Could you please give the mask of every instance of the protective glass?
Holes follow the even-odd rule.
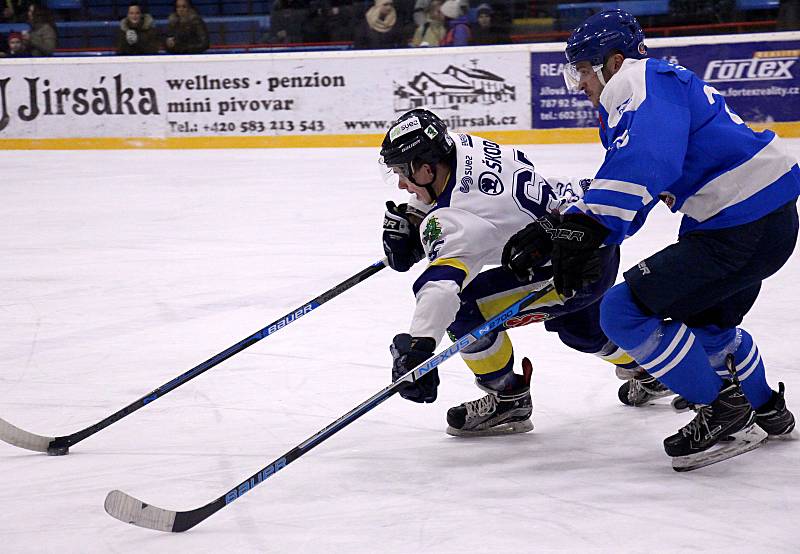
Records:
[[[384,158],[381,156],[378,161],[379,169],[383,180],[386,184],[395,188],[398,186],[400,177],[402,177],[409,181],[413,171],[411,163],[397,164],[386,164]]]
[[[576,66],[576,64],[569,63],[564,65],[563,75],[566,86],[569,92],[579,92],[581,83],[591,76],[592,74],[596,74],[601,82],[601,83],[605,84],[602,74],[603,65],[602,64],[589,67],[583,66],[579,69]]]

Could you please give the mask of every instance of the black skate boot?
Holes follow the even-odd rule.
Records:
[[[756,411],[755,420],[756,424],[773,437],[788,436],[793,430],[795,426],[795,420],[793,415],[786,407],[786,403],[784,398],[785,388],[784,383],[780,382],[778,392],[773,391],[770,400]]]
[[[691,422],[676,433],[664,440],[664,447],[667,454],[673,457],[673,468],[677,471],[688,471],[721,461],[756,448],[764,442],[768,435],[764,430],[755,425],[756,413],[741,390],[738,380],[734,377],[734,381],[725,381],[716,399],[709,405],[691,405],[697,414]],[[729,356],[728,366],[734,376],[733,363],[733,357]],[[718,449],[711,448],[719,444]]]
[[[619,400],[624,404],[630,406],[640,406],[652,400],[671,395],[675,393],[662,384],[656,379],[643,371],[635,377],[628,380],[619,387],[618,394]]]
[[[532,411],[532,401],[530,391],[530,383],[532,371],[531,362],[525,357],[522,362],[523,376],[518,376],[519,384],[511,390],[499,392],[491,391],[483,398],[465,403],[449,409],[447,413],[447,420],[448,424],[447,433],[454,436],[481,436],[507,434],[528,432],[534,428],[531,419]]]

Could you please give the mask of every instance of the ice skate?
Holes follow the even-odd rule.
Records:
[[[785,388],[784,383],[780,382],[778,392],[773,391],[770,400],[755,412],[755,423],[774,438],[789,438],[795,426],[795,420],[793,415],[786,407],[786,403],[784,398]]]
[[[624,404],[630,406],[640,406],[652,400],[663,397],[675,394],[664,385],[660,383],[657,379],[642,371],[634,377],[629,379],[621,385],[618,391],[618,398]]]
[[[470,401],[449,409],[447,413],[447,420],[448,424],[447,433],[454,436],[483,436],[522,433],[530,431],[534,428],[531,420],[532,410],[532,401],[530,391],[530,384],[532,369],[530,361],[525,357],[522,362],[523,375],[518,376],[519,384],[510,390],[501,392],[492,391],[481,399]]]
[[[673,468],[677,471],[689,471],[727,459],[760,447],[766,440],[769,434],[756,424],[756,413],[741,390],[738,380],[734,378],[733,382],[725,381],[716,399],[709,405],[691,405],[697,414],[691,422],[676,433],[664,440],[664,447],[667,454],[673,457]],[[733,367],[733,359],[730,355],[727,362],[732,375],[736,376]]]

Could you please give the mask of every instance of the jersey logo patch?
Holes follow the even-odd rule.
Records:
[[[468,176],[464,176],[461,180],[461,184],[459,188],[459,190],[463,193],[468,193],[472,184],[473,184],[473,180],[472,177]]]
[[[436,217],[433,216],[429,218],[425,228],[423,232],[423,243],[430,245],[441,237],[442,230],[438,221]]]
[[[676,202],[676,195],[666,191],[659,194],[659,199],[664,202],[665,205],[672,211],[674,207]]]
[[[491,172],[483,172],[478,179],[478,188],[482,193],[493,196],[501,194],[504,190],[504,186],[500,178],[495,174]]]

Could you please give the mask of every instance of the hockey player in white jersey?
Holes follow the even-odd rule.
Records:
[[[580,200],[584,193],[579,179],[546,179],[536,173],[531,159],[522,151],[498,145],[492,141],[462,133],[448,133],[444,122],[428,110],[413,110],[400,117],[388,130],[380,152],[385,174],[399,186],[415,195],[417,200],[399,207],[388,202],[384,224],[383,245],[392,267],[403,272],[425,256],[429,265],[413,285],[416,307],[409,332],[395,336],[391,348],[394,360],[393,375],[395,379],[430,357],[445,331],[458,338],[532,291],[543,287],[553,278],[548,252],[527,251],[537,261],[520,276],[525,283],[501,267],[484,270],[487,266],[500,265],[503,248],[511,236],[532,221]],[[512,344],[505,331],[491,333],[462,352],[462,357],[475,376],[476,384],[488,394],[483,398],[449,409],[447,417],[450,435],[480,435],[524,432],[532,429],[530,384],[531,364],[526,358],[522,362],[522,375],[513,372],[514,358]],[[543,320],[547,329],[557,333],[565,344],[629,369],[637,364],[607,339],[599,325],[599,298],[614,283],[619,263],[619,249],[615,244],[602,251],[591,283],[566,301],[553,291],[515,318],[519,325]],[[405,398],[418,402],[434,402],[439,381],[436,369],[399,393]],[[414,214],[424,217],[420,226]]]
[[[798,234],[797,198],[800,193],[800,170],[796,160],[786,154],[778,137],[771,131],[755,133],[729,108],[720,93],[684,67],[646,57],[643,31],[634,17],[622,10],[608,10],[588,18],[567,41],[565,79],[570,89],[583,91],[601,112],[601,140],[606,150],[605,160],[584,198],[566,207],[556,226],[553,255],[555,288],[566,295],[584,281],[599,251],[634,234],[644,223],[649,212],[658,201],[684,214],[677,242],[625,271],[625,281],[607,292],[601,304],[601,324],[606,333],[656,379],[681,396],[698,413],[692,421],[663,442],[676,470],[689,470],[745,452],[762,444],[767,435],[788,436],[796,420],[786,406],[782,382],[775,392],[766,382],[764,364],[752,335],[738,326],[755,302],[763,280],[776,272],[791,256]],[[512,263],[511,267],[521,272],[525,265]],[[513,248],[525,248],[518,240]]]

